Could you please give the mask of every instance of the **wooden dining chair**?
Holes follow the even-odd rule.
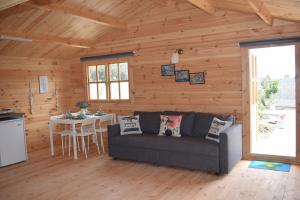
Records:
[[[103,136],[102,136],[104,132],[107,132],[107,125],[105,128],[103,125],[104,122],[110,122],[110,125],[112,125],[114,121],[114,114],[107,114],[102,116],[101,116],[99,120],[98,119],[99,126],[96,130],[97,133],[100,133],[100,140],[103,153],[105,152],[104,147]]]
[[[88,152],[89,150],[89,137],[91,134],[94,138],[95,137],[98,154],[100,155],[99,145],[98,142],[97,135],[95,127],[95,119],[93,118],[89,118],[91,119],[85,119],[81,124],[80,129],[77,133],[77,136],[81,137],[82,145],[82,149],[85,155],[86,160],[87,158],[87,152],[85,140],[85,137],[87,137],[88,145]],[[78,144],[79,146],[79,143]]]

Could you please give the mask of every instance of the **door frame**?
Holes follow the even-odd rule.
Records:
[[[277,162],[285,162],[295,164],[300,164],[300,123],[297,123],[300,119],[300,43],[296,42],[292,43],[282,43],[278,45],[256,45],[252,47],[241,47],[242,74],[242,106],[243,138],[243,159],[250,160],[263,160]],[[295,71],[296,75],[295,81],[296,89],[296,157],[290,157],[269,155],[255,154],[251,154],[251,123],[250,125],[251,119],[250,104],[251,100],[250,91],[251,88],[250,83],[250,69],[249,54],[249,50],[255,48],[269,47],[280,46],[285,46],[287,45],[295,45]]]

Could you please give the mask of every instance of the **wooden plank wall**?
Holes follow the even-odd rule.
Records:
[[[242,121],[242,67],[239,43],[241,41],[300,35],[300,24],[276,20],[273,26],[266,25],[255,15],[232,12],[219,12],[214,16],[210,16],[195,8],[183,9],[175,13],[153,10],[146,16],[130,26],[128,32],[110,34],[99,43],[104,47],[96,53],[119,52],[127,50],[136,50],[137,56],[128,59],[133,76],[131,78],[133,82],[132,92],[133,100],[129,103],[102,103],[104,109],[117,113],[128,114],[135,110],[164,110],[197,111],[228,114],[235,114],[240,122]],[[182,48],[185,52],[180,57],[180,63],[176,65],[176,69],[187,69],[193,72],[206,71],[206,85],[191,85],[187,83],[176,83],[173,77],[161,77],[160,72],[160,65],[170,62],[171,53],[178,48]],[[95,108],[100,104],[95,102]]]
[[[84,97],[85,89],[82,84],[83,74],[81,65],[75,62],[58,60],[34,59],[8,57],[0,56],[0,108],[14,108],[19,112],[24,112],[26,115],[26,124],[27,144],[29,151],[31,151],[49,146],[49,137],[48,124],[49,116],[59,114],[69,110],[74,111],[76,101]],[[41,75],[47,75],[49,80],[49,92],[45,94],[39,94],[39,88],[38,77]],[[30,109],[29,96],[29,84],[31,85],[32,91],[32,110]]]

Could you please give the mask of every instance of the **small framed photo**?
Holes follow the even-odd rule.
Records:
[[[48,91],[48,76],[39,76],[39,91],[41,94],[49,92]]]
[[[190,78],[190,84],[205,84],[205,73],[203,72],[199,72],[195,73],[191,73],[189,74]]]
[[[189,70],[177,70],[179,71],[175,71],[175,81],[178,82],[189,82]]]
[[[175,74],[175,65],[173,64],[163,64],[165,65],[161,65],[161,75],[164,76],[174,76]]]

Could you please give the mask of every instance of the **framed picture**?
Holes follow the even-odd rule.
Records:
[[[205,73],[203,72],[199,72],[195,73],[191,73],[189,74],[190,78],[190,84],[205,84]]]
[[[48,91],[48,76],[39,76],[39,89],[40,93],[47,93]]]
[[[175,81],[178,82],[189,82],[189,70],[177,70],[179,71],[175,71]]]
[[[163,64],[165,65],[161,65],[161,75],[164,76],[174,76],[175,72],[175,65],[173,64]]]

